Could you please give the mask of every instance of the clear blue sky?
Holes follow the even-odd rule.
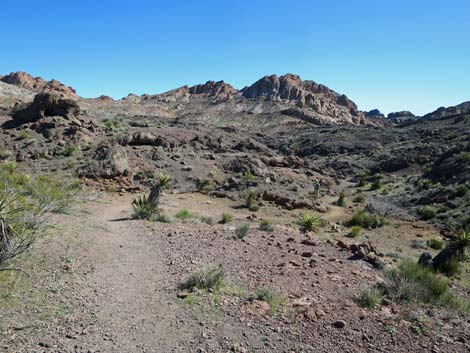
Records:
[[[77,89],[80,95],[90,97],[106,94],[118,99],[130,93],[158,93],[187,84],[191,85],[209,80],[224,80],[239,89],[267,74],[291,72],[324,84],[356,101],[360,109],[368,110],[376,107],[385,112],[407,109],[422,115],[440,106],[454,105],[470,99],[470,0],[464,0],[327,0],[254,0],[130,1],[50,0],[40,1],[4,0],[0,2],[1,26],[0,73],[22,70],[48,79],[56,78]]]

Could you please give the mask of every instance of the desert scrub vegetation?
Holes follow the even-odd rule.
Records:
[[[463,300],[450,293],[447,280],[430,269],[419,264],[410,259],[403,259],[400,263],[397,268],[388,270],[385,274],[386,281],[384,288],[385,293],[394,301],[408,303],[424,303],[456,309],[462,309],[466,311],[470,308],[468,300]]]
[[[196,215],[191,212],[187,209],[181,209],[175,214],[175,218],[179,219],[182,221],[186,221],[188,220],[196,217]]]
[[[436,250],[441,250],[443,248],[444,244],[445,243],[441,240],[433,238],[428,241],[428,246],[433,249]]]
[[[451,241],[433,258],[432,262],[434,270],[444,273],[450,276],[458,273],[459,269],[459,263],[467,260],[468,258],[467,253],[470,248],[470,232],[462,231],[457,234],[456,238]]]
[[[269,232],[270,233],[274,231],[274,227],[271,221],[267,220],[262,220],[259,225],[258,229],[265,232]]]
[[[359,194],[355,196],[354,197],[352,201],[356,203],[364,203],[365,199],[364,195],[360,194]]]
[[[225,272],[223,266],[214,264],[209,264],[192,274],[185,280],[180,284],[179,289],[190,291],[194,291],[195,289],[211,291],[217,290],[224,286],[227,282]]]
[[[231,214],[227,213],[223,213],[221,217],[221,220],[218,222],[221,224],[225,224],[229,223],[233,220],[233,216]]]
[[[259,198],[259,194],[258,191],[251,189],[250,191],[249,189],[247,196],[246,195],[245,205],[249,210],[253,212],[257,212],[259,210],[259,206],[257,202]]]
[[[346,205],[346,199],[347,195],[345,191],[344,190],[340,192],[338,199],[336,202],[336,205],[341,207],[345,207]]]
[[[266,286],[257,288],[254,297],[257,300],[263,301],[269,304],[270,308],[269,314],[272,316],[276,313],[280,305],[284,301],[283,297],[280,292],[270,287],[264,287]]]
[[[315,212],[310,212],[312,213],[305,213],[299,216],[298,220],[298,224],[300,225],[302,231],[306,232],[313,231],[322,226],[323,226],[323,220],[321,215]]]
[[[0,270],[7,270],[9,265],[12,260],[27,251],[44,229],[46,215],[53,212],[58,213],[67,211],[73,202],[73,197],[78,190],[79,184],[71,182],[59,181],[53,178],[44,176],[32,177],[17,171],[17,167],[14,162],[0,164]]]
[[[382,303],[382,298],[383,296],[381,292],[376,288],[363,288],[356,297],[355,300],[358,305],[364,308],[370,309],[374,309]]]
[[[353,226],[350,231],[347,235],[347,237],[354,238],[358,237],[360,234],[362,229],[361,226],[355,225],[357,226]]]
[[[111,132],[115,132],[124,130],[128,128],[128,125],[123,118],[108,118],[103,120],[103,124],[106,129],[107,130]]]
[[[348,223],[349,226],[359,226],[366,229],[382,227],[386,224],[385,218],[381,216],[376,216],[371,214],[363,209],[356,212]]]
[[[132,201],[132,207],[133,211],[131,217],[131,218],[136,219],[159,220],[160,222],[163,214],[161,209],[159,208],[161,196],[162,196],[163,190],[169,186],[171,179],[168,175],[160,174],[157,178],[157,183],[152,187],[150,192],[148,196],[142,196]]]
[[[429,220],[433,219],[436,215],[436,213],[434,209],[430,206],[425,206],[418,210],[418,212],[419,214],[423,220]]]
[[[248,223],[244,223],[237,226],[235,232],[237,240],[238,239],[242,239],[246,237],[247,236],[250,229],[250,225]]]

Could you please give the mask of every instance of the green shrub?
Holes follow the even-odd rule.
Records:
[[[338,200],[336,201],[336,205],[341,207],[345,207],[346,205],[346,196],[347,196],[345,191],[344,190],[340,192]]]
[[[209,192],[213,191],[215,187],[213,181],[209,179],[206,179],[202,180],[199,187],[201,191],[205,192]]]
[[[436,215],[436,214],[433,208],[429,206],[425,206],[419,210],[419,213],[420,215],[423,220],[428,220],[433,219]]]
[[[351,238],[355,238],[359,236],[361,232],[362,229],[361,226],[355,225],[357,226],[353,226],[347,236]]]
[[[461,184],[456,187],[456,196],[461,197],[462,197],[468,194],[469,190],[469,187],[467,185]]]
[[[401,302],[429,303],[436,304],[440,303],[448,294],[448,288],[447,281],[433,272],[433,271],[409,259],[404,259],[396,269],[392,269],[386,272],[386,289],[389,295],[395,300]]]
[[[200,217],[201,221],[202,222],[209,225],[213,225],[214,223],[214,221],[212,217],[210,216],[202,216]]]
[[[457,158],[461,161],[466,163],[470,163],[470,152],[461,152],[458,156]]]
[[[250,228],[250,225],[246,223],[242,224],[241,224],[236,227],[236,231],[235,231],[237,239],[242,239],[247,235]]]
[[[382,187],[382,183],[381,182],[382,176],[380,175],[376,175],[375,174],[374,179],[371,185],[370,190],[378,190]]]
[[[109,131],[114,132],[124,130],[128,127],[127,123],[121,118],[112,118],[110,119],[104,119],[103,122],[104,127]]]
[[[181,209],[175,214],[175,218],[177,218],[184,221],[195,217],[195,215],[188,210],[186,209]]]
[[[24,130],[22,130],[19,135],[18,138],[18,140],[24,140],[28,138],[29,136],[28,132]]]
[[[245,205],[249,210],[253,212],[257,212],[259,210],[259,206],[257,203],[257,201],[259,197],[259,193],[255,190],[250,190],[246,196]]]
[[[444,244],[445,243],[441,240],[437,239],[430,239],[428,242],[429,247],[436,250],[441,250],[443,248]]]
[[[321,215],[317,213],[313,212],[311,213],[306,213],[301,215],[298,219],[298,223],[303,231],[313,231],[317,229],[319,227],[323,225],[323,220]]]
[[[218,222],[221,224],[226,224],[232,221],[233,220],[233,216],[231,214],[227,213],[223,213],[220,221]]]
[[[69,157],[73,156],[76,152],[77,150],[75,146],[71,145],[67,145],[63,147],[58,147],[54,150],[53,154],[57,157]]]
[[[273,232],[274,230],[274,228],[271,221],[267,220],[263,220],[260,222],[259,229],[259,230],[267,232]]]
[[[435,267],[435,270],[447,276],[447,277],[451,277],[459,274],[460,272],[460,265],[457,259],[453,258],[448,261],[444,262],[443,262]]]
[[[202,290],[216,290],[224,286],[226,282],[226,278],[223,266],[219,265],[210,264],[205,266],[201,269],[189,276],[180,286],[180,288],[185,290],[192,291],[196,288]]]
[[[273,315],[277,312],[279,305],[283,302],[283,298],[281,294],[276,290],[272,288],[268,287],[260,287],[256,290],[255,295],[255,299],[268,303],[271,309],[269,314]]]
[[[374,288],[365,288],[360,291],[360,292],[356,298],[356,303],[360,306],[364,308],[370,309],[374,309],[382,303],[382,294],[378,289]]]
[[[362,203],[366,200],[365,199],[364,195],[360,194],[358,195],[357,195],[353,198],[353,202],[358,203]]]
[[[247,182],[253,182],[258,180],[259,179],[250,172],[247,172],[242,175],[242,181]]]
[[[384,217],[379,216],[375,216],[364,210],[360,210],[356,212],[348,223],[351,226],[359,226],[366,229],[382,227],[386,224]]]

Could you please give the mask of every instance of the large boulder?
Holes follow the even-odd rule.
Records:
[[[95,151],[91,162],[79,172],[79,176],[95,179],[99,178],[110,179],[118,177],[127,176],[130,174],[129,162],[126,153],[123,148],[117,145],[100,145]]]
[[[70,98],[66,98],[52,92],[43,92],[36,95],[32,103],[31,104],[16,111],[13,115],[11,124],[18,126],[23,124],[40,120],[47,116],[60,116],[71,119],[79,114],[80,109],[76,101]]]

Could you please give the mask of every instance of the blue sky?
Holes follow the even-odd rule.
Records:
[[[440,106],[454,105],[470,99],[470,0],[374,0],[355,1],[339,0],[320,1],[314,0],[265,0],[121,1],[57,0],[40,1],[4,0],[0,3],[1,25],[0,73],[22,70],[48,79],[55,78],[77,89],[80,96],[91,97],[106,94],[118,99],[130,93],[158,93],[187,84],[191,85],[209,80],[224,80],[237,88],[250,84],[266,74],[297,73],[304,79],[312,79],[350,97],[364,110],[378,108],[386,113],[406,109],[422,115]]]

